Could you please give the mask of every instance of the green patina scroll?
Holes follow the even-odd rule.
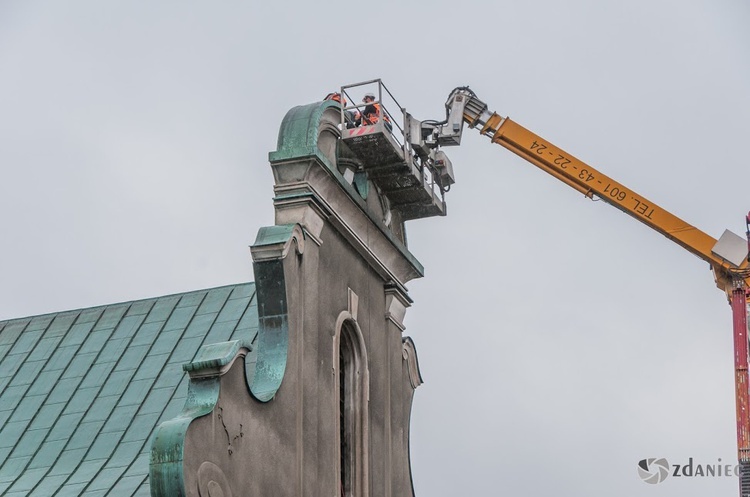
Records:
[[[149,474],[151,496],[177,497],[186,496],[184,472],[184,455],[185,439],[189,426],[195,419],[210,414],[215,408],[219,398],[220,386],[220,375],[230,366],[240,353],[246,353],[251,347],[245,342],[237,340],[202,346],[194,361],[184,365],[183,369],[191,374],[186,402],[180,415],[159,425],[151,446]]]
[[[294,107],[285,116],[280,127],[277,144],[277,150],[269,153],[269,161],[273,163],[293,159],[298,159],[308,157],[315,157],[333,171],[335,167],[321,151],[318,145],[319,131],[323,116],[330,109],[340,112],[340,105],[333,100]]]
[[[253,265],[256,282],[259,324],[257,343],[257,360],[252,378],[250,389],[254,397],[262,402],[266,402],[272,399],[280,387],[286,367],[288,348],[288,311],[287,290],[283,262],[294,240],[299,253],[304,235],[297,224],[260,228],[255,243],[252,247],[255,260]]]
[[[367,173],[361,170],[356,171],[351,182],[347,181],[339,170],[339,166],[347,165],[356,169],[356,160],[350,150],[337,138],[341,135],[339,128],[341,107],[337,102],[330,100],[295,107],[288,111],[281,123],[277,144],[277,150],[269,153],[269,160],[274,167],[283,167],[287,163],[312,159],[325,167],[348,195],[362,210],[379,230],[393,243],[414,268],[420,277],[424,275],[424,269],[420,262],[408,251],[403,240],[398,239],[384,222],[382,210],[373,210],[366,200],[378,193],[370,183]],[[294,190],[286,192],[278,192],[274,200],[278,202],[293,200],[301,195],[311,195]],[[328,141],[335,136],[335,146]]]

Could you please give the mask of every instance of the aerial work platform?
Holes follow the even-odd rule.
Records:
[[[403,220],[414,219],[446,214],[444,195],[449,186],[441,183],[439,170],[434,157],[419,154],[411,145],[409,134],[411,118],[398,103],[390,92],[379,79],[341,87],[341,94],[343,98],[340,125],[342,142],[357,160],[358,166],[389,201],[392,207],[400,213]],[[377,119],[371,125],[362,117],[368,106],[376,106],[378,113]],[[357,102],[366,94],[372,94],[376,99],[372,102],[347,103]]]

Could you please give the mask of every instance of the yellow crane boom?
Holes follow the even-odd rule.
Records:
[[[459,144],[464,123],[490,137],[493,143],[498,143],[591,199],[598,197],[655,230],[710,264],[717,286],[725,292],[732,307],[734,348],[737,442],[740,471],[740,497],[750,497],[750,378],[748,374],[748,306],[750,302],[750,272],[748,268],[750,241],[750,213],[747,218],[748,241],[727,231],[717,240],[618,182],[595,169],[508,118],[488,110],[486,105],[467,86],[453,90],[446,104],[447,116],[444,122],[428,122],[427,127],[432,129],[434,146]]]
[[[450,116],[457,100],[462,112],[463,122],[479,129],[480,133],[491,138],[492,142],[501,145],[589,198],[597,197],[648,226],[710,264],[718,287],[726,292],[729,298],[738,283],[750,289],[747,250],[737,257],[731,257],[716,250],[719,241],[627,187],[508,118],[487,110],[487,106],[468,89],[456,89],[448,102]],[[745,244],[745,240],[726,232],[724,236],[736,246]]]

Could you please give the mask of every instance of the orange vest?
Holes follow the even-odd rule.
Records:
[[[381,112],[381,108],[380,103],[373,103],[367,105],[375,108],[375,112],[370,112],[367,114],[363,114],[363,120],[365,125],[371,125],[377,123],[379,119]],[[386,122],[391,122],[387,114],[386,113],[383,117]]]

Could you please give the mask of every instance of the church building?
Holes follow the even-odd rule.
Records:
[[[282,121],[276,150],[268,155],[274,176],[275,225],[261,228],[251,248],[255,281],[161,297],[0,322],[0,496],[144,496],[165,497],[314,496],[400,497],[414,495],[409,454],[411,401],[421,379],[414,342],[404,334],[404,316],[411,303],[406,284],[423,275],[423,267],[407,248],[404,224],[407,220],[444,213],[443,189],[435,187],[436,174],[412,156],[397,119],[384,108],[379,122],[352,126],[346,104],[332,99],[291,109]],[[379,97],[385,87],[374,81]]]

